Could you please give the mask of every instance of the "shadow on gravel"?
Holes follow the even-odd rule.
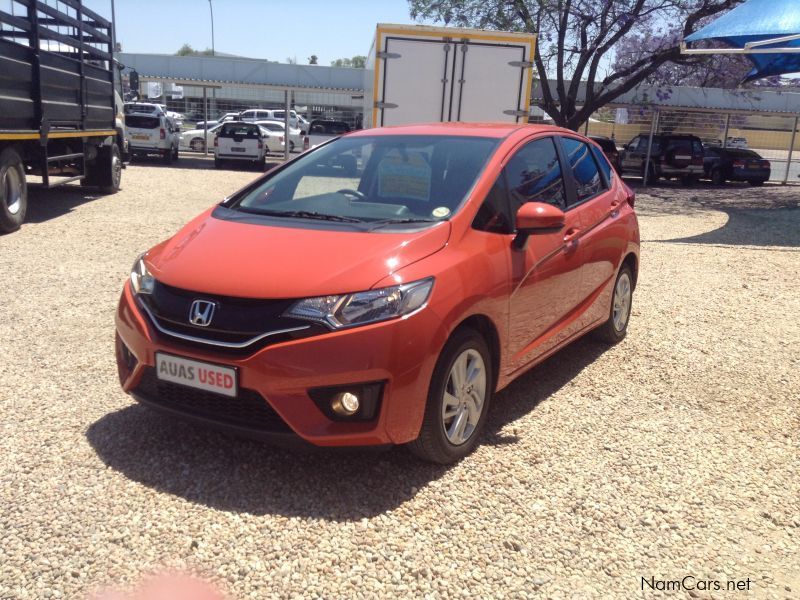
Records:
[[[162,159],[156,156],[150,156],[136,157],[131,165],[138,167],[155,168],[215,170],[213,155],[206,157],[201,154],[188,154],[181,153],[179,160],[170,164],[165,164]],[[261,172],[261,169],[249,162],[245,161],[228,161],[223,163],[221,170],[244,170],[248,171]],[[268,164],[278,164],[282,161],[282,157],[272,156],[267,157]]]
[[[70,184],[62,187],[47,189],[35,184],[28,187],[28,206],[25,221],[29,223],[41,223],[67,214],[79,206],[104,196],[92,189]]]
[[[800,188],[793,186],[767,185],[755,188],[747,185],[728,184],[722,187],[700,184],[690,188],[674,186],[668,183],[637,190],[637,194],[648,195],[648,203],[637,205],[637,213],[643,217],[672,216],[698,216],[709,211],[724,212],[728,218],[722,227],[697,235],[680,238],[656,240],[643,240],[652,243],[669,243],[787,247],[800,247]]]
[[[261,515],[276,514],[346,521],[382,514],[413,498],[417,491],[445,474],[449,467],[423,463],[402,448],[386,450],[355,449],[341,450],[309,449],[283,449],[189,425],[138,405],[133,405],[107,415],[91,425],[85,435],[104,463],[131,479],[149,487],[219,510]],[[608,347],[585,339],[577,342],[549,359],[497,395],[482,444],[491,445],[514,444],[518,438],[498,433],[501,428],[534,409],[538,404],[571,380]]]

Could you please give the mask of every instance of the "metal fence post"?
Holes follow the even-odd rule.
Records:
[[[800,117],[795,117],[792,132],[791,140],[789,148],[785,172],[782,184],[787,184],[788,180],[789,174],[795,142],[798,124],[798,120],[800,120]]]
[[[727,141],[729,134],[730,117],[730,113],[728,113],[727,115],[726,113],[725,126],[724,133],[722,141],[722,146],[723,148],[727,148]]]
[[[203,103],[204,125],[204,156],[207,157],[208,155],[208,112],[207,91],[207,87],[203,85]]]
[[[651,121],[651,127],[649,136],[645,162],[643,170],[643,187],[646,188],[648,184],[649,174],[650,168],[649,170],[651,155],[653,138],[658,125],[659,111],[654,109]]]
[[[288,161],[290,157],[290,141],[289,137],[290,129],[290,101],[289,90],[285,89],[285,117],[284,121],[285,125],[284,140],[284,160]]]

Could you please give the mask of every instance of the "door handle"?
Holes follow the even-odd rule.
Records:
[[[576,246],[578,242],[578,238],[581,232],[581,230],[577,228],[570,228],[565,234],[563,238],[564,244],[568,247],[572,247]]]
[[[621,201],[617,199],[615,199],[611,201],[610,208],[613,209],[617,208],[621,203]]]

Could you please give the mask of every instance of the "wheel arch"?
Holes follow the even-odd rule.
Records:
[[[484,338],[491,354],[492,368],[492,390],[496,390],[499,377],[501,350],[499,335],[497,328],[492,320],[487,316],[483,314],[474,314],[462,320],[452,331],[448,339],[461,329],[469,328],[475,330]]]
[[[638,277],[638,258],[632,251],[626,255],[621,264],[620,269],[624,266],[628,266],[631,271],[633,279],[632,284],[634,291],[637,285]]]

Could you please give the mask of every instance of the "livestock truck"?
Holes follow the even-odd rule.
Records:
[[[20,228],[25,216],[28,198],[28,178],[35,176],[44,188],[52,188],[75,181],[104,193],[116,192],[120,185],[125,137],[119,96],[115,92],[115,72],[112,23],[84,6],[82,0],[39,1],[35,0],[13,0],[0,4],[0,234]]]
[[[364,78],[364,128],[430,122],[460,121],[527,122],[533,74],[536,36],[532,34],[430,26],[378,24],[372,46],[367,57]]]

